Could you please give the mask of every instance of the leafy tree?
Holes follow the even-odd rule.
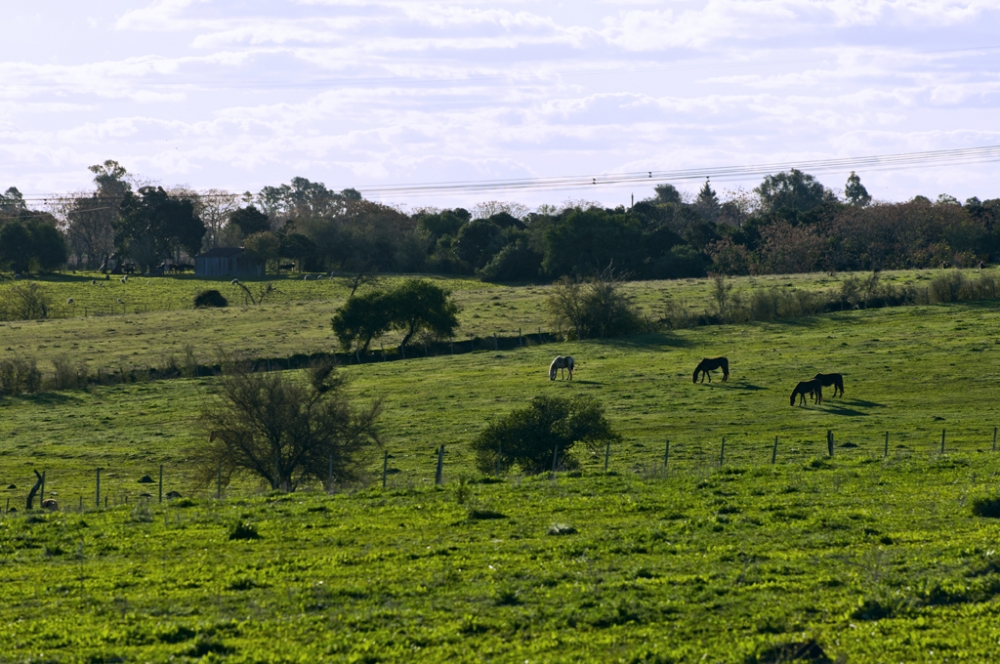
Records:
[[[714,222],[717,218],[719,213],[720,205],[715,191],[711,188],[710,183],[707,177],[706,182],[700,191],[694,204],[699,213],[706,219]]]
[[[456,237],[463,226],[471,220],[471,215],[467,210],[460,208],[445,210],[432,214],[424,213],[417,215],[417,227],[419,231],[426,234],[431,243],[437,243],[440,238],[447,236]]]
[[[103,163],[90,166],[96,188],[93,193],[76,196],[64,207],[63,212],[68,223],[66,229],[67,238],[79,264],[86,267],[95,267],[115,251],[115,225],[122,213],[121,206],[126,193],[132,190],[131,178],[126,169],[114,160],[107,160]]]
[[[801,172],[795,168],[788,171],[766,176],[763,182],[754,190],[758,195],[765,210],[775,212],[784,209],[794,212],[807,212],[827,202],[831,202],[835,200],[832,192],[827,189],[811,175]]]
[[[591,208],[586,210],[573,209],[563,212],[544,230],[543,241],[544,252],[543,267],[546,274],[555,277],[571,274],[587,274],[604,268],[610,264],[623,265],[641,265],[644,252],[642,244],[642,228],[638,219],[621,211]]]
[[[27,207],[19,190],[15,187],[10,187],[2,194],[0,194],[0,212],[7,213],[15,213],[27,210]]]
[[[456,237],[455,250],[460,259],[466,262],[475,269],[483,268],[503,246],[503,240],[502,231],[500,227],[488,220],[477,219],[462,225]]]
[[[392,324],[391,313],[387,308],[385,294],[381,291],[376,290],[352,296],[337,310],[331,321],[334,333],[343,350],[350,350],[353,346],[358,352],[366,353],[372,340],[378,338],[390,329]]]
[[[417,279],[409,279],[386,295],[393,328],[402,331],[404,335],[399,347],[402,353],[414,335],[420,332],[427,332],[437,338],[451,338],[459,325],[457,318],[458,306],[450,298],[450,292],[428,281]]]
[[[614,442],[620,438],[610,425],[599,402],[590,398],[578,397],[571,399],[543,396],[534,397],[528,408],[515,410],[505,417],[494,420],[472,442],[477,468],[484,473],[507,472],[516,465],[526,474],[536,474],[551,469],[555,455],[556,465],[565,468],[575,467],[579,463],[572,455],[573,447],[578,443],[594,446],[609,441]]]
[[[252,205],[245,207],[236,209],[229,216],[229,223],[239,229],[241,235],[245,238],[258,233],[269,232],[271,228],[269,217],[254,206]]]
[[[336,373],[332,364],[317,365],[310,370],[308,384],[286,378],[282,372],[255,372],[250,365],[238,364],[219,378],[220,395],[203,410],[201,420],[210,440],[196,454],[199,479],[206,484],[214,482],[219,471],[227,484],[234,476],[248,475],[263,479],[275,490],[293,492],[307,479],[319,479],[329,491],[331,475],[334,483],[355,480],[361,472],[368,452],[380,445],[378,421],[382,411],[381,402],[377,400],[365,407],[355,408],[346,394],[344,378]]]
[[[532,248],[528,237],[521,237],[509,243],[491,259],[489,263],[478,273],[485,281],[499,282],[537,279],[540,275],[543,256]]]
[[[116,246],[121,254],[129,256],[145,271],[151,268],[160,260],[171,255],[178,249],[182,249],[192,256],[199,253],[206,230],[201,220],[195,215],[192,200],[171,198],[162,187],[142,187],[137,194],[126,190],[122,204],[122,216],[114,221]]]
[[[424,331],[435,337],[442,338],[452,337],[458,326],[457,314],[458,306],[449,298],[450,292],[424,280],[410,279],[390,291],[373,291],[350,298],[336,313],[332,320],[333,330],[344,350],[354,347],[362,352],[366,351],[371,341],[391,329],[400,330],[404,335],[399,347],[402,353],[413,336]]]
[[[845,197],[850,205],[857,207],[863,207],[867,205],[871,202],[871,197],[866,188],[861,183],[860,177],[852,170],[847,180],[845,187]]]
[[[317,251],[317,244],[303,234],[297,233],[281,234],[279,252],[281,257],[289,258],[299,261],[300,270],[305,265],[311,262]]]
[[[279,258],[281,247],[281,240],[276,234],[269,231],[265,231],[252,234],[244,239],[244,249],[250,256],[266,263]]]
[[[681,204],[682,200],[680,192],[671,184],[664,183],[653,187],[656,194],[655,202],[662,203]]]
[[[27,220],[16,217],[6,221],[0,218],[0,265],[15,272],[25,272],[34,271],[47,272],[57,269],[68,261],[65,238],[55,225],[44,220],[28,216]],[[26,210],[21,215],[27,215]]]

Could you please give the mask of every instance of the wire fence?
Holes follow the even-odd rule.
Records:
[[[997,455],[998,428],[982,426],[954,431],[867,431],[862,438],[857,435],[841,437],[832,429],[814,436],[755,437],[737,436],[663,438],[661,443],[633,441],[592,448],[570,460],[565,452],[553,447],[551,470],[545,475],[553,480],[568,472],[587,474],[628,473],[648,479],[669,479],[672,474],[709,473],[727,467],[825,467],[840,461],[912,459],[926,460]],[[9,483],[2,508],[5,515],[13,515],[30,508],[73,511],[170,504],[174,501],[241,500],[272,493],[270,486],[246,477],[231,483],[224,481],[221,470],[215,482],[207,484],[195,481],[193,466],[166,463],[150,469],[136,465],[55,469],[51,472],[39,471],[31,492],[26,494],[26,484]],[[474,471],[471,452],[465,445],[440,445],[431,450],[386,451],[361,482],[340,483],[332,476],[302,484],[297,491],[334,493],[359,490],[411,490],[421,486],[444,485],[482,474]],[[496,482],[522,477],[497,475]]]

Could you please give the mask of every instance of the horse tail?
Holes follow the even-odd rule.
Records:
[[[729,376],[729,366],[728,359],[723,356],[720,360],[721,367],[723,370],[723,382],[727,381]]]

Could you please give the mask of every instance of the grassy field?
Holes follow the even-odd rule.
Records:
[[[0,357],[35,357],[43,371],[52,371],[51,358],[62,357],[105,372],[166,366],[172,361],[214,364],[218,349],[238,350],[252,357],[285,358],[297,353],[329,352],[337,348],[329,320],[350,292],[340,280],[310,280],[281,276],[269,280],[280,289],[260,306],[245,306],[240,290],[225,280],[196,279],[192,277],[134,277],[124,284],[117,278],[106,280],[96,274],[54,275],[39,282],[54,302],[51,320],[0,323]],[[489,284],[470,279],[434,278],[436,282],[451,290],[461,309],[457,342],[497,335],[510,337],[554,330],[544,302],[551,286],[516,286]],[[630,282],[623,287],[650,321],[662,319],[668,299],[678,311],[689,310],[693,319],[712,307],[712,281],[706,278],[669,281]],[[816,291],[839,289],[843,280],[857,275],[808,274],[737,278],[730,280],[734,293],[746,295],[756,289],[782,287]],[[882,282],[895,285],[924,284],[945,271],[901,271],[881,273]],[[219,289],[233,305],[224,309],[192,309],[194,295],[208,288]],[[400,342],[398,334],[388,334],[381,342],[388,350]],[[254,292],[266,281],[248,282]],[[979,272],[967,269],[964,274],[972,277]],[[389,285],[404,277],[388,277]]]
[[[20,512],[0,519],[0,556],[5,602],[0,603],[0,661],[404,661],[789,661],[796,650],[814,661],[989,661],[1000,643],[1000,567],[997,520],[973,515],[974,499],[997,495],[1000,454],[992,450],[1000,409],[995,398],[1000,371],[1000,312],[994,302],[846,312],[784,322],[703,327],[615,340],[557,344],[344,367],[358,398],[383,397],[391,475],[382,491],[379,459],[373,459],[371,483],[328,495],[312,490],[281,497],[245,481],[214,500],[215,487],[193,487],[187,458],[203,438],[196,415],[215,389],[211,377],[149,382],[0,400],[0,487]],[[514,476],[488,483],[476,473],[468,444],[489,418],[523,405],[538,394],[595,396],[623,436],[604,473],[604,450],[580,451],[582,470],[555,478]],[[788,406],[793,384],[819,371],[844,373],[846,396],[803,408]],[[71,512],[24,515],[23,502],[34,469],[46,470],[48,490]],[[469,285],[463,321],[503,320],[492,299],[503,287]],[[699,358],[724,354],[731,360],[730,381],[693,385],[690,375]],[[179,490],[187,499],[159,505],[139,478],[163,464],[166,490]],[[549,382],[545,368],[557,352],[578,358],[575,380]],[[126,317],[16,324],[22,330],[124,323]],[[275,304],[270,311],[304,316],[312,303],[304,298]],[[445,487],[434,487],[435,447],[446,445]],[[100,467],[108,509],[93,509],[95,468]],[[543,288],[516,290],[526,310],[540,301]],[[229,539],[246,522],[260,539]],[[292,351],[302,350],[305,332],[282,342]],[[836,434],[835,457],[827,458],[826,431]],[[40,361],[62,349],[37,343]],[[178,312],[136,314],[169,322]],[[663,468],[666,439],[670,440],[669,467]],[[823,287],[819,275],[802,287]],[[139,353],[165,352],[154,343]],[[242,317],[240,309],[212,315]]]

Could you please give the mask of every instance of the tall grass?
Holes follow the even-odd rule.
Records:
[[[746,291],[734,291],[723,276],[715,277],[712,293],[713,300],[709,308],[699,315],[691,315],[684,303],[670,298],[665,302],[661,324],[670,329],[716,324],[779,320],[810,316],[839,311],[995,299],[1000,297],[1000,280],[992,273],[984,273],[973,280],[958,270],[949,273],[935,277],[925,288],[914,284],[895,285],[883,282],[877,272],[865,277],[849,277],[842,282],[839,288],[820,290],[805,290],[790,286],[774,286]]]

